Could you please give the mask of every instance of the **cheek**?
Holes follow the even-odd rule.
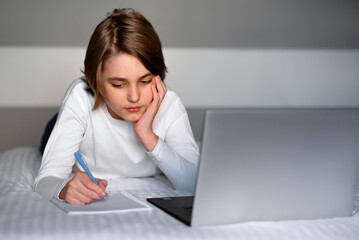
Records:
[[[145,94],[146,102],[150,103],[152,101],[153,97],[153,95],[151,86],[150,84],[148,88],[146,88]]]
[[[107,103],[107,104],[118,107],[122,103],[124,102],[123,95],[125,95],[118,91],[116,91],[110,90],[106,92],[106,96],[105,100]]]

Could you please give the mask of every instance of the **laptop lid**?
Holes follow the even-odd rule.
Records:
[[[246,221],[254,221],[321,218],[350,216],[353,209],[356,185],[358,180],[359,158],[359,110],[213,110],[206,113],[202,143],[200,164],[196,187],[191,225],[196,226],[214,225],[236,223]]]

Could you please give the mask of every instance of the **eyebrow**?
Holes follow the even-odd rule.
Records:
[[[115,77],[111,77],[107,79],[110,81],[124,81],[128,80],[125,78]],[[153,74],[149,72],[150,73],[147,73],[143,75],[141,77],[140,76],[138,80],[141,80],[152,75],[153,75]]]

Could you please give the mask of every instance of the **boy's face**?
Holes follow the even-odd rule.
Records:
[[[104,63],[102,74],[102,78],[105,95],[104,98],[109,112],[113,118],[133,122],[138,121],[152,101],[153,100],[151,86],[155,76],[149,72],[139,60],[131,55],[121,53],[109,58]]]

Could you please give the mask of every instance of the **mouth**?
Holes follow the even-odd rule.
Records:
[[[141,110],[141,107],[128,107],[130,108],[126,108],[127,111],[132,112],[137,112]]]

